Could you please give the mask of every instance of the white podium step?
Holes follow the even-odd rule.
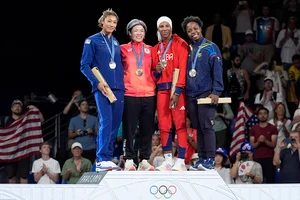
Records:
[[[173,172],[134,172],[114,171],[100,174],[87,174],[86,178],[80,181],[92,183],[97,182],[100,184],[54,184],[50,185],[34,184],[0,184],[0,200],[154,200],[158,199],[163,200],[169,199],[174,200],[242,200],[299,200],[300,188],[300,184],[234,184],[226,185],[216,171],[202,172],[203,171]]]
[[[128,171],[115,171],[109,172],[104,176],[99,185],[85,200],[96,200],[97,198],[119,200],[123,199],[130,200],[142,200],[161,199],[184,200],[190,200],[201,199],[205,200],[212,199],[220,199],[224,200],[231,199],[237,199],[230,189],[216,171],[198,171],[176,172],[165,172],[155,171],[150,172]]]

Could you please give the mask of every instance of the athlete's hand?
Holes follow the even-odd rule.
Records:
[[[159,74],[160,73],[166,68],[161,64],[163,63],[159,62],[158,63],[156,66],[156,70]]]
[[[107,91],[108,85],[102,82],[100,82],[97,87],[102,93],[102,94],[106,96],[108,93],[108,89]]]
[[[173,108],[175,109],[177,106],[179,98],[179,95],[175,94],[173,94],[172,99],[171,97],[169,107],[170,109]]]
[[[219,96],[214,94],[211,94],[207,97],[210,98],[211,98],[211,104],[218,104]]]

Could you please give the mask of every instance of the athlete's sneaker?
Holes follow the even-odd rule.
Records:
[[[198,166],[198,169],[207,171],[209,170],[213,170],[215,168],[214,165],[214,159],[210,158],[209,157],[206,161]]]
[[[190,171],[195,171],[199,170],[199,166],[201,166],[206,160],[207,159],[200,158],[199,159],[195,164],[196,165],[194,165],[190,167]]]
[[[147,160],[143,159],[142,162],[139,163],[138,171],[154,171],[154,167],[150,164],[149,164]]]
[[[136,166],[132,159],[127,159],[125,163],[124,171],[136,171]]]
[[[114,171],[119,171],[122,169],[112,161],[107,161],[108,165],[110,165],[113,172]]]
[[[172,171],[172,165],[171,164],[166,162],[165,160],[161,165],[155,168],[156,171]]]
[[[96,164],[95,171],[97,172],[108,171],[112,171],[112,166],[106,161],[102,161],[100,162],[96,162]]]
[[[177,159],[173,167],[172,166],[172,171],[187,171],[185,164],[183,159]]]

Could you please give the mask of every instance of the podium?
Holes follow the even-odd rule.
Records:
[[[91,181],[99,180],[99,185],[93,192],[86,196],[86,200],[106,199],[113,200],[145,200],[158,199],[187,200],[192,200],[199,199],[203,200],[220,199],[224,200],[237,199],[234,194],[215,170],[210,171],[189,171],[181,172],[173,171],[169,172],[153,171],[118,171],[102,172],[98,173],[94,172],[89,172],[83,175],[76,185],[87,184]]]

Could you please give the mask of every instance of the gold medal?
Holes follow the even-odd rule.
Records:
[[[162,59],[161,62],[162,66],[165,67],[167,66],[167,61],[164,59]]]
[[[136,75],[138,76],[142,76],[143,72],[143,70],[139,68],[139,69],[136,70]]]

